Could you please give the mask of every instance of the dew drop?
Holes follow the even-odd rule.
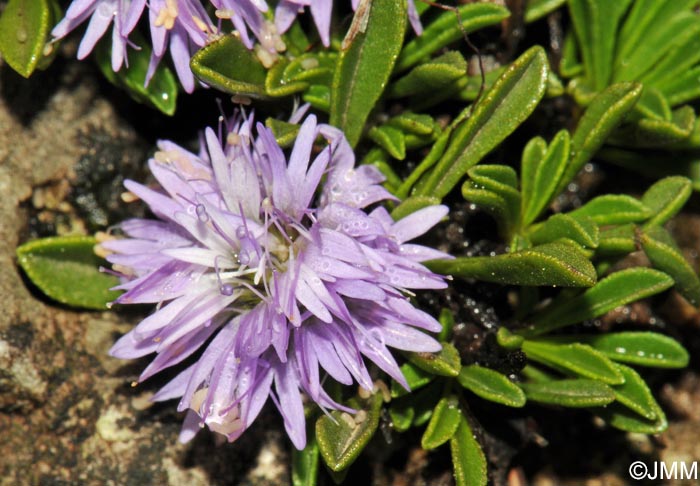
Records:
[[[25,43],[28,39],[28,34],[25,28],[19,28],[16,33],[16,38],[19,43]]]
[[[201,204],[197,204],[195,207],[195,212],[198,218],[201,222],[205,223],[209,221],[209,216],[207,213],[205,206]]]

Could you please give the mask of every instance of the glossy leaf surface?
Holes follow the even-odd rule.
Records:
[[[326,416],[320,417],[316,423],[316,436],[321,455],[329,468],[336,472],[346,469],[357,457],[367,444],[374,434],[378,426],[382,401],[381,393],[375,393],[366,401],[364,409],[353,416],[344,412],[334,411],[330,413],[332,417]]]
[[[615,394],[609,386],[599,381],[586,379],[565,379],[534,383],[525,383],[521,385],[529,401],[533,401],[547,404],[578,408],[607,405],[615,400]]]
[[[615,308],[658,293],[670,288],[674,283],[672,278],[663,272],[647,268],[637,267],[619,271],[601,280],[594,286],[578,296],[555,301],[547,308],[533,318],[533,323],[519,333],[528,336],[541,334],[561,327],[597,317]]]
[[[477,365],[470,365],[462,368],[458,377],[458,380],[460,384],[482,398],[511,407],[521,407],[525,405],[525,396],[521,389],[502,374],[494,370]]]
[[[107,309],[107,305],[119,296],[120,292],[109,290],[119,284],[119,280],[111,275],[99,272],[98,267],[105,262],[93,252],[96,241],[93,237],[83,236],[66,236],[35,240],[21,245],[16,251],[19,264],[33,283],[45,294],[56,301],[74,307],[101,310]]]
[[[54,0],[10,0],[5,7],[0,19],[0,54],[5,62],[23,77],[28,78],[39,65],[45,56],[45,49],[50,38],[50,32],[56,20],[56,9],[60,12]]]
[[[594,379],[609,384],[621,384],[625,381],[623,375],[616,369],[614,364],[601,353],[586,345],[578,343],[564,344],[526,340],[523,344],[522,348],[529,358],[542,364],[546,365],[578,375],[584,378]]]
[[[450,260],[434,260],[429,263],[430,268],[437,272],[465,278],[470,278],[503,284],[537,286],[585,287],[593,285],[596,280],[595,269],[585,255],[576,245],[556,242],[503,255],[476,257],[463,257]]]
[[[350,29],[353,38],[345,37],[351,43],[341,51],[336,68],[331,89],[330,123],[343,131],[350,145],[354,147],[359,140],[370,112],[383,92],[400,51],[403,40],[407,16],[406,0],[372,0],[367,19],[360,19],[361,11],[357,14]]]
[[[456,432],[450,440],[450,445],[456,486],[485,486],[488,480],[487,471],[487,463],[486,458],[469,425],[464,417],[462,416]]]
[[[460,423],[462,416],[459,406],[458,399],[454,396],[441,398],[433,411],[431,418],[421,440],[422,449],[428,450],[435,449],[452,438],[456,431]]]

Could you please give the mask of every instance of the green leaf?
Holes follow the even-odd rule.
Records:
[[[391,395],[393,399],[410,393],[430,383],[434,379],[434,375],[424,370],[409,362],[408,362],[401,365],[400,369],[408,384],[410,389],[410,392],[406,390],[396,381],[392,381],[391,386]]]
[[[615,399],[615,394],[611,387],[599,381],[584,379],[566,379],[543,382],[521,384],[528,401],[538,402],[548,404],[574,408],[602,406],[612,403]]]
[[[646,383],[635,370],[625,365],[615,364],[618,371],[624,376],[625,380],[623,384],[612,387],[616,397],[616,401],[648,420],[655,420],[657,417],[657,411],[660,407],[656,402]]]
[[[359,140],[368,117],[384,90],[401,48],[406,24],[407,12],[406,0],[373,0],[365,19],[360,8],[356,14],[345,42],[349,41],[350,45],[341,51],[336,68],[331,89],[330,123],[343,131],[350,145],[354,147]]]
[[[641,118],[646,118],[658,120],[670,121],[672,116],[671,108],[667,100],[659,90],[645,86],[641,96],[634,109],[634,112],[640,114]]]
[[[678,0],[671,2],[660,2],[653,0],[636,0],[633,4],[627,17],[619,33],[617,51],[617,58],[618,64],[622,64],[622,60],[629,57],[631,53],[636,52],[645,41],[645,37],[657,29],[662,25],[657,26],[657,21],[661,21],[666,20],[677,12],[688,9],[692,0]]]
[[[462,368],[458,377],[458,380],[460,384],[482,398],[511,407],[521,407],[525,405],[526,400],[525,396],[520,387],[519,387],[502,374],[494,370],[477,365],[470,365]]]
[[[175,112],[179,85],[171,70],[162,63],[157,68],[148,85],[144,86],[150,61],[151,53],[148,43],[137,35],[134,35],[133,41],[143,46],[140,50],[132,50],[129,54],[129,65],[123,67],[116,73],[112,70],[110,44],[105,38],[97,44],[96,53],[97,64],[105,77],[114,85],[126,90],[132,98],[138,102],[146,104],[156,108],[165,114],[172,116]]]
[[[560,193],[579,171],[591,158],[607,139],[609,134],[618,126],[640,97],[643,87],[637,83],[618,83],[607,88],[595,97],[580,120],[571,141],[571,160],[554,193]]]
[[[450,440],[450,445],[456,486],[485,486],[488,480],[487,471],[487,463],[486,458],[469,425],[464,417],[462,416],[456,432]]]
[[[452,438],[456,431],[460,423],[462,416],[457,397],[453,396],[441,398],[433,411],[431,418],[421,440],[422,449],[428,450],[435,449]]]
[[[391,118],[387,123],[387,125],[397,128],[406,134],[411,134],[419,136],[433,136],[439,133],[440,129],[438,124],[430,115],[413,113],[408,111]]]
[[[394,429],[399,432],[404,432],[410,428],[415,417],[415,410],[413,406],[413,395],[409,395],[396,399],[392,400],[388,410]]]
[[[562,49],[562,55],[559,68],[559,73],[566,78],[572,78],[579,75],[583,72],[583,66],[577,51],[579,51],[574,29],[567,29],[564,38]]]
[[[572,298],[568,296],[563,299],[558,299],[532,319],[532,324],[518,333],[525,336],[532,336],[544,333],[579,322],[600,316],[617,307],[654,295],[670,288],[674,283],[671,277],[661,271],[640,267],[635,267],[616,272],[599,281],[596,285],[577,296]]]
[[[111,275],[99,272],[98,267],[105,262],[92,251],[97,242],[95,238],[86,236],[65,236],[40,239],[28,242],[18,247],[16,251],[18,262],[29,278],[44,294],[61,303],[74,307],[101,310],[107,309],[108,304],[119,296],[121,292],[109,290],[119,284],[119,280]]]
[[[657,434],[666,430],[668,426],[668,422],[660,406],[656,411],[657,416],[655,420],[648,420],[644,418],[624,405],[617,403],[613,403],[603,408],[594,410],[594,412],[602,418],[609,424],[614,427],[621,430],[634,433],[649,434]]]
[[[652,86],[661,90],[671,98],[671,94],[665,90],[666,86],[693,69],[700,60],[700,38],[699,33],[700,27],[700,23],[695,23],[692,27],[682,32],[677,32],[674,39],[672,48],[658,61],[654,67],[638,79],[646,86]],[[689,99],[672,102],[675,105],[689,101]]]
[[[397,221],[419,210],[429,206],[435,205],[440,203],[440,200],[436,198],[427,196],[412,196],[405,200],[394,209],[391,214],[394,220]]]
[[[587,217],[591,219],[596,223],[600,225],[609,225],[642,222],[652,215],[651,210],[638,200],[630,196],[624,195],[607,194],[594,198],[583,206],[575,210],[568,213],[571,217],[578,218]]]
[[[618,24],[631,0],[618,0],[611,2],[607,0],[569,0],[569,8],[574,29],[577,35],[587,79],[595,90],[601,90],[608,86],[611,78],[616,34]]]
[[[205,83],[224,92],[260,99],[264,99],[270,97],[266,92],[266,83],[267,71],[254,52],[248,49],[236,35],[225,35],[204,47],[194,54],[190,63],[191,69],[196,76]]]
[[[525,22],[528,24],[548,15],[566,3],[566,0],[529,0],[525,9]]]
[[[536,245],[553,242],[560,239],[565,238],[573,241],[585,248],[597,248],[599,240],[599,229],[595,222],[589,217],[574,218],[568,214],[555,214],[542,224],[536,226],[528,236],[531,242]]]
[[[677,0],[673,2],[656,2],[657,6],[666,3],[659,8],[647,5],[651,11],[656,10],[654,17],[649,18],[649,12],[643,12],[649,21],[645,29],[641,29],[639,22],[635,25],[628,22],[635,22],[634,15],[630,15],[630,19],[626,23],[625,28],[630,27],[634,30],[635,37],[643,40],[632,45],[631,42],[623,43],[615,60],[615,81],[637,80],[644,74],[653,68],[677,44],[678,34],[682,33],[697,27],[697,16],[689,7],[695,2],[692,0]],[[623,28],[620,40],[625,41],[625,33],[632,30]],[[644,7],[638,4],[648,4],[648,2],[638,2],[635,8]]]
[[[406,44],[396,64],[396,72],[401,72],[406,70],[445,46],[462,38],[466,34],[490,25],[496,24],[511,15],[507,8],[492,3],[474,3],[458,7],[456,11],[447,11],[440,14],[435,20],[425,27],[422,34]],[[461,19],[462,28],[458,25]]]
[[[526,340],[522,345],[522,349],[530,359],[558,370],[562,370],[586,378],[594,379],[609,384],[617,385],[624,383],[624,376],[615,368],[614,364],[603,354],[587,345],[578,343],[562,344],[547,342]]]
[[[370,440],[378,428],[382,401],[382,393],[375,393],[368,400],[364,407],[354,416],[344,412],[336,411],[330,412],[331,417],[323,415],[316,423],[316,436],[320,452],[327,466],[333,471],[337,472],[348,468],[355,460]]]
[[[285,84],[299,82],[315,84],[331,85],[333,74],[337,60],[337,54],[333,52],[316,52],[314,53],[305,53],[291,60],[286,65],[281,79]]]
[[[60,10],[53,0],[9,0],[0,18],[0,53],[5,62],[23,77],[28,78],[39,65],[46,55],[44,50],[52,45],[47,43],[50,39],[50,32],[56,20],[56,10],[60,15]]]
[[[291,147],[294,143],[299,132],[300,126],[297,124],[290,123],[273,118],[267,118],[265,121],[265,126],[271,130],[278,144],[283,148]]]
[[[636,240],[636,225],[632,224],[628,224],[605,229],[601,231],[598,246],[596,250],[596,255],[622,255],[631,253],[637,249]]]
[[[577,287],[594,285],[597,277],[593,266],[578,246],[561,242],[556,242],[506,254],[494,256],[464,257],[451,260],[432,260],[428,265],[432,270],[442,274],[512,285]]]
[[[700,279],[674,242],[672,237],[663,227],[653,226],[640,233],[639,240],[644,251],[654,267],[668,274],[674,279],[676,290],[691,304],[697,308],[700,303]]]
[[[302,97],[305,102],[309,103],[316,109],[327,113],[330,112],[331,89],[327,86],[323,85],[312,85],[303,95]]]
[[[499,345],[505,349],[510,350],[519,350],[524,342],[524,338],[521,336],[513,333],[505,327],[500,327],[497,332],[497,341]]]
[[[511,65],[474,107],[471,115],[454,129],[449,143],[442,157],[417,192],[420,195],[429,195],[441,198],[448,194],[467,171],[498,145],[530,115],[544,94],[547,83],[548,65],[546,56],[541,47],[535,46],[527,51]]]
[[[447,308],[442,308],[438,320],[441,324],[442,328],[436,338],[441,341],[447,341],[451,338],[453,330],[455,323],[454,316],[451,311]]]
[[[442,156],[450,140],[452,128],[448,127],[437,139],[424,159],[410,174],[396,192],[397,197],[402,198],[406,198],[409,194],[409,192],[416,182],[431,168],[435,165]],[[439,199],[435,198],[439,203]],[[424,197],[431,197],[429,196],[421,196]]]
[[[372,127],[368,134],[370,139],[371,139],[386,151],[394,158],[398,160],[403,160],[406,155],[406,138],[403,132],[400,130],[391,126],[385,125],[384,126]]]
[[[302,81],[293,81],[288,79],[284,79],[284,74],[290,63],[286,58],[282,57],[267,71],[264,86],[264,90],[266,94],[272,97],[280,97],[289,96],[307,89],[309,83]]]
[[[442,55],[417,66],[406,75],[391,84],[387,92],[388,98],[399,98],[409,96],[429,95],[452,86],[458,79],[467,75],[467,64],[462,54],[456,51],[449,51]]]
[[[621,146],[628,146],[636,148],[661,148],[686,142],[694,130],[696,118],[694,110],[689,106],[683,106],[673,111],[670,121],[651,118],[644,118],[633,124],[626,125],[617,130],[614,135],[610,137],[609,143]]]
[[[522,225],[526,226],[532,223],[544,210],[556,195],[555,191],[560,180],[565,171],[569,159],[570,145],[570,139],[568,131],[562,129],[553,139],[549,146],[539,137],[533,138],[526,146],[523,152],[522,159]]]
[[[314,434],[308,434],[309,438],[306,446],[302,451],[298,451],[296,448],[292,448],[291,474],[293,486],[315,486],[317,482],[319,459],[319,449]]]
[[[451,343],[441,342],[442,348],[440,352],[436,353],[416,353],[412,352],[406,353],[408,358],[412,364],[425,371],[437,375],[442,376],[455,377],[460,373],[461,363],[459,352]]]
[[[531,23],[549,14],[566,3],[566,0],[528,0],[526,7],[524,17],[525,23]]]
[[[637,332],[629,331],[587,336],[577,336],[578,341],[585,342],[615,361],[642,366],[665,368],[682,368],[687,366],[689,361],[689,355],[687,351],[682,345],[672,338],[655,332]]]
[[[652,215],[645,224],[646,227],[653,225],[662,225],[677,213],[683,206],[689,197],[692,191],[692,183],[688,178],[680,176],[672,176],[659,180],[646,191],[641,200],[644,205],[650,209]]]
[[[521,199],[517,187],[517,175],[512,168],[502,165],[482,165],[471,168],[468,172],[470,179],[462,186],[462,194],[464,198],[475,203],[484,209],[494,214],[499,221],[499,225],[506,240],[510,240],[511,235],[516,231],[519,218],[519,212]]]

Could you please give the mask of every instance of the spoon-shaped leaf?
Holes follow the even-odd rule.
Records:
[[[504,375],[494,370],[477,365],[470,365],[462,368],[458,377],[458,380],[460,384],[482,398],[511,407],[521,407],[525,405],[526,399],[522,389],[512,382]]]
[[[654,267],[668,274],[674,279],[676,290],[691,304],[697,307],[700,303],[700,279],[674,242],[672,237],[663,227],[653,226],[640,233],[639,240],[644,251]]]
[[[16,252],[19,264],[33,283],[45,294],[55,300],[69,306],[100,310],[107,309],[107,304],[117,298],[121,292],[109,290],[119,284],[119,280],[114,276],[99,272],[98,267],[103,261],[93,251],[96,241],[93,237],[81,236],[66,236],[35,240],[18,247]]]
[[[375,393],[369,398],[365,408],[357,412],[354,416],[344,412],[335,411],[331,412],[331,416],[322,416],[316,423],[316,436],[320,452],[325,462],[332,471],[341,471],[350,466],[371,439],[377,429],[379,422],[382,399],[381,393]]]
[[[558,300],[533,318],[533,323],[518,333],[525,336],[532,336],[542,334],[561,327],[597,317],[620,306],[654,295],[670,288],[674,283],[673,279],[665,273],[652,269],[639,267],[622,270],[612,274],[600,281],[594,286],[576,297]]]
[[[244,45],[238,37],[231,35],[226,35],[201,49],[193,56],[190,63],[193,73],[205,83],[224,92],[257,98],[267,98],[265,87],[267,71],[256,55]]]
[[[584,379],[565,379],[543,382],[521,384],[528,400],[548,404],[577,408],[607,405],[615,400],[615,394],[611,387],[599,381]]]
[[[582,287],[594,285],[596,278],[595,269],[584,253],[577,245],[560,242],[555,242],[507,254],[492,256],[458,258],[451,260],[437,260],[429,262],[429,267],[435,272],[466,278],[470,278],[510,285]]]
[[[639,98],[642,92],[642,86],[637,83],[619,83],[609,87],[597,95],[590,104],[578,124],[571,141],[571,160],[554,193],[560,193],[585,164],[603,144],[612,130],[617,127]]]
[[[0,53],[7,64],[24,77],[28,78],[45,57],[45,48],[48,44],[51,29],[55,22],[56,10],[60,11],[54,0],[10,0],[6,5],[0,20]]]
[[[523,152],[522,159],[522,222],[525,227],[533,222],[544,210],[555,195],[555,191],[560,179],[564,173],[569,160],[570,144],[570,137],[568,131],[562,130],[554,138],[548,147],[542,138],[537,137],[531,140],[526,146]]]
[[[341,51],[335,71],[331,89],[330,123],[343,130],[350,145],[354,147],[359,140],[368,117],[384,90],[399,54],[403,40],[407,16],[406,0],[372,0],[368,11],[363,12],[359,8],[349,32],[344,42],[350,41],[350,45]]]
[[[602,353],[586,345],[578,343],[564,344],[526,340],[521,347],[530,359],[548,366],[584,377],[615,385],[624,383],[624,376],[616,369],[614,364]]]
[[[486,458],[469,425],[463,415],[456,432],[450,440],[450,445],[456,486],[485,486],[488,480],[487,473],[487,465]]]
[[[625,380],[623,384],[612,387],[616,397],[616,401],[648,420],[655,420],[657,417],[657,410],[660,408],[653,396],[646,383],[634,369],[624,365],[616,364],[618,371],[624,376]]]
[[[428,450],[435,449],[452,438],[456,431],[460,423],[462,416],[460,409],[458,399],[454,396],[449,396],[441,399],[434,409],[430,420],[421,440],[422,449]]]
[[[459,353],[455,347],[450,343],[443,342],[441,351],[437,353],[407,353],[408,358],[412,364],[425,371],[436,375],[454,377],[459,374],[461,367],[461,362]]]
[[[665,368],[681,368],[687,366],[689,361],[688,351],[678,342],[672,338],[659,333],[651,332],[631,332],[624,332],[608,333],[590,336],[576,336],[577,341],[587,343],[613,360],[630,364],[645,366]]]
[[[417,191],[418,195],[428,195],[441,198],[448,194],[470,168],[477,164],[480,160],[498,145],[530,115],[544,94],[547,85],[548,63],[544,52],[541,47],[536,46],[527,51],[511,65],[476,104],[471,115],[455,127],[447,147],[440,160]]]

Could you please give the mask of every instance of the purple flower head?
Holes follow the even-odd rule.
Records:
[[[146,78],[147,85],[168,48],[180,81],[187,92],[192,92],[195,86],[195,80],[189,66],[192,54],[212,40],[221,35],[219,26],[215,25],[201,0],[137,0],[73,0],[63,20],[52,29],[52,36],[56,39],[63,38],[89,18],[89,25],[77,51],[79,60],[87,57],[112,23],[112,68],[116,73],[127,61],[127,45],[132,45],[129,37],[147,7],[152,45],[152,54]],[[230,19],[248,48],[254,47],[248,35],[249,28],[263,43],[269,39],[267,24],[262,15],[268,8],[264,0],[210,0],[216,9],[215,15],[220,19]]]
[[[321,38],[323,45],[327,47],[330,45],[330,29],[333,0],[282,0],[278,3],[275,13],[275,20],[277,29],[281,34],[287,31],[299,13],[303,12],[305,7],[309,7],[317,29]],[[415,0],[408,0],[408,14],[410,22],[417,35],[422,35],[422,26],[415,5]],[[357,9],[362,0],[352,0],[352,5],[353,11]]]
[[[111,355],[129,359],[157,353],[140,377],[141,381],[203,350],[199,358],[157,393],[154,400],[180,398],[178,410],[188,410],[180,440],[187,441],[204,425],[234,441],[253,422],[269,396],[278,408],[293,444],[301,450],[306,442],[302,392],[324,409],[352,410],[332,400],[321,385],[325,374],[346,386],[355,382],[369,391],[374,386],[365,361],[369,360],[407,388],[407,384],[389,348],[421,352],[437,352],[441,345],[422,330],[437,332],[441,327],[435,319],[414,307],[406,296],[410,289],[439,289],[445,287],[444,279],[425,268],[421,261],[447,257],[443,252],[407,242],[427,231],[448,213],[446,206],[430,206],[396,222],[378,202],[394,199],[380,184],[384,177],[372,166],[354,167],[354,154],[341,132],[333,127],[318,124],[311,114],[304,121],[288,159],[268,129],[251,118],[237,117],[217,133],[207,128],[204,138],[206,148],[197,156],[170,142],[162,142],[149,167],[162,188],[156,190],[128,180],[126,188],[147,203],[159,220],[131,219],[120,225],[127,238],[110,240],[101,244],[114,268],[124,276],[118,303],[156,303],[159,308],[113,346]],[[319,136],[328,143],[318,152],[313,146]]]
[[[149,20],[153,51],[146,79],[147,84],[165,54],[168,47],[179,79],[186,92],[191,93],[195,86],[195,79],[190,67],[191,57],[196,51],[221,35],[220,30],[213,22],[202,4],[202,0],[149,0]],[[248,47],[253,48],[248,35],[249,26],[257,36],[263,21],[261,11],[265,11],[268,6],[259,0],[210,0],[216,9],[215,15],[220,19],[230,19]]]
[[[74,0],[69,7],[64,18],[53,28],[52,35],[56,40],[64,37],[89,18],[91,18],[84,36],[79,46],[77,57],[81,59],[87,57],[108,29],[110,24],[114,23],[112,30],[112,69],[117,72],[126,60],[127,52],[128,36],[136,26],[146,4],[146,0]]]

